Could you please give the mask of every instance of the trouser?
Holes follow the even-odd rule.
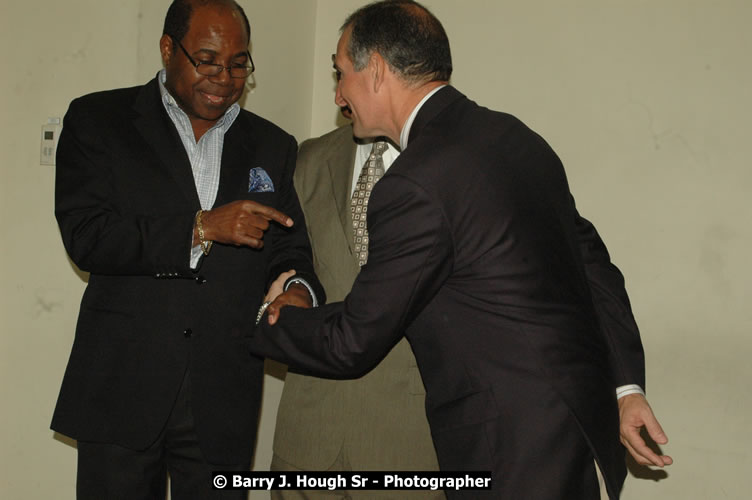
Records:
[[[248,495],[247,491],[221,491],[212,489],[212,472],[220,470],[248,471],[250,463],[223,465],[210,464],[204,458],[200,448],[194,422],[190,396],[190,379],[187,373],[164,429],[153,444],[145,450],[133,450],[113,444],[79,441],[78,447],[77,500],[165,500],[168,474],[170,479],[171,500],[201,500],[205,499],[246,500]]]
[[[435,491],[399,490],[393,491],[383,490],[271,490],[271,500],[445,500],[444,491]],[[271,470],[285,472],[304,472],[304,471],[283,460],[275,454],[272,459]],[[340,453],[328,471],[348,471],[352,470],[344,452]]]

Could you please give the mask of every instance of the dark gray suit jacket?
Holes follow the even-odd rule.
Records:
[[[345,301],[312,311],[285,309],[277,326],[257,328],[250,347],[255,351],[322,375],[351,376],[371,368],[404,331],[414,350],[427,391],[426,410],[442,470],[493,470],[494,488],[487,498],[597,498],[593,456],[602,468],[611,496],[616,499],[625,475],[624,450],[619,441],[615,387],[628,383],[644,384],[644,364],[641,343],[619,271],[612,264],[593,226],[577,214],[561,163],[549,146],[515,117],[482,108],[449,86],[430,98],[416,116],[406,149],[375,188],[369,204],[370,257]],[[481,492],[446,492],[450,498],[486,498]]]

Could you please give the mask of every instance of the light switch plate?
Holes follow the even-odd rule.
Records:
[[[49,118],[48,123],[42,126],[41,131],[40,162],[41,165],[55,165],[55,155],[59,137],[62,127],[60,118]]]

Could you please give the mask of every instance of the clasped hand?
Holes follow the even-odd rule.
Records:
[[[296,270],[291,270],[281,274],[272,284],[263,301],[271,303],[266,310],[268,315],[268,321],[269,325],[274,325],[279,318],[280,314],[282,308],[288,305],[297,307],[306,308],[312,307],[312,300],[308,289],[302,285],[294,283],[289,287],[287,291],[284,291],[284,284],[288,279],[296,274]]]
[[[286,227],[291,227],[294,222],[289,216],[271,207],[250,200],[238,200],[204,212],[201,219],[205,239],[221,243],[260,249],[264,246],[263,236],[270,226],[270,221],[275,221]],[[299,284],[292,284],[287,291],[283,290],[284,284],[288,278],[296,274],[295,269],[281,274],[272,284],[264,300],[273,303],[267,308],[269,325],[275,324],[279,317],[280,309],[286,305],[290,305],[303,308],[310,308],[312,304],[312,299],[307,288]],[[199,244],[198,228],[194,228],[193,242],[194,246]]]

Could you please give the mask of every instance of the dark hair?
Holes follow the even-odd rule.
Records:
[[[383,57],[393,71],[409,83],[424,83],[432,81],[448,81],[452,72],[451,54],[447,35],[439,20],[425,7],[411,0],[386,0],[369,4],[357,10],[347,18],[341,29],[342,33],[351,27],[351,35],[347,49],[350,58],[356,71],[360,71],[367,65],[372,53],[377,52]]]
[[[228,5],[234,8],[240,13],[244,23],[249,42],[251,34],[250,25],[247,17],[243,9],[238,3],[233,0],[173,0],[166,14],[163,31],[163,35],[168,35],[177,41],[181,42],[189,30],[192,13],[194,5],[206,5],[210,4],[223,5]]]

